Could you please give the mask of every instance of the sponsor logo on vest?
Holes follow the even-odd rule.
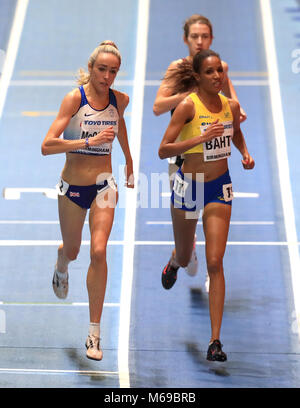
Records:
[[[98,126],[102,125],[107,126],[115,126],[117,125],[117,121],[115,120],[107,121],[109,120],[100,120],[96,121],[88,120],[84,120],[84,125],[93,126],[97,125]]]

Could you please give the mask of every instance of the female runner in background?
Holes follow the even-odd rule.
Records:
[[[167,77],[169,72],[176,68],[183,60],[191,63],[195,54],[200,51],[209,49],[213,40],[213,28],[211,23],[207,17],[195,13],[186,20],[183,28],[184,32],[183,39],[188,48],[189,54],[186,58],[173,61],[169,66],[166,72]],[[156,115],[160,115],[166,112],[173,111],[176,107],[193,89],[190,89],[183,92],[177,92],[174,87],[174,83],[170,80],[163,80],[159,88],[154,102],[153,111]],[[222,61],[224,77],[221,90],[224,95],[237,101],[239,100],[228,74],[228,64]],[[169,171],[170,185],[172,186],[174,176],[178,169],[182,164],[183,160],[180,155],[168,159],[169,161]],[[196,236],[193,243],[193,249],[190,261],[186,267],[186,271],[190,276],[194,276],[197,272],[198,267],[198,263],[195,246]],[[240,121],[244,121],[247,117],[244,111],[241,108]]]

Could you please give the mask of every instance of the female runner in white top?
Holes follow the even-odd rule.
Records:
[[[88,64],[88,72],[80,71],[79,88],[74,89],[64,97],[58,114],[51,126],[42,144],[42,155],[66,153],[66,160],[58,187],[58,198],[59,216],[63,242],[58,249],[58,256],[53,278],[53,288],[57,297],[66,298],[68,290],[68,262],[75,260],[80,250],[82,231],[88,208],[90,208],[89,223],[91,236],[90,263],[87,276],[87,287],[89,299],[90,325],[89,333],[86,343],[87,357],[97,360],[102,360],[102,351],[100,347],[100,324],[106,288],[107,274],[106,249],[114,218],[115,207],[118,197],[117,187],[112,176],[111,147],[116,135],[122,148],[126,162],[125,171],[127,187],[134,188],[133,165],[128,142],[126,127],[123,115],[130,99],[127,94],[110,89],[117,75],[121,62],[121,56],[115,44],[110,41],[105,41],[92,52]],[[64,132],[64,138],[59,137]]]

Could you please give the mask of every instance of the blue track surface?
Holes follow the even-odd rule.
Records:
[[[229,355],[229,362],[217,369],[206,362],[205,355],[210,333],[207,295],[203,289],[203,282],[205,273],[204,246],[199,247],[201,263],[200,277],[192,279],[181,273],[174,289],[167,293],[160,286],[160,273],[170,256],[172,246],[151,246],[138,249],[135,260],[138,272],[135,276],[134,307],[133,319],[136,334],[133,338],[132,371],[138,373],[134,378],[138,384],[146,383],[154,375],[156,379],[154,385],[170,387],[198,386],[209,387],[253,387],[296,386],[299,373],[299,355],[296,359],[297,374],[282,378],[281,372],[276,370],[277,363],[288,364],[286,354],[300,349],[290,347],[295,335],[291,331],[292,310],[287,250],[276,246],[243,245],[243,241],[284,241],[280,200],[273,180],[275,155],[270,112],[268,86],[258,86],[236,86],[240,102],[248,114],[248,119],[243,126],[249,149],[257,163],[255,170],[248,173],[242,170],[239,155],[234,153],[230,166],[235,192],[254,192],[259,194],[258,198],[249,199],[237,198],[233,204],[232,221],[270,221],[272,225],[232,225],[225,260],[225,270],[227,289],[222,339]],[[230,66],[233,82],[240,78],[235,72],[244,72],[244,79],[258,80],[266,71],[260,15],[258,2],[233,2],[218,1],[218,13],[211,1],[203,1],[201,5],[201,13],[209,17],[213,23],[215,39],[212,46]],[[197,2],[190,1],[172,9],[171,14],[168,2],[151,1],[151,9],[147,74],[149,79],[158,79],[170,61],[186,55],[185,46],[180,47],[182,21],[184,17],[198,11]],[[154,119],[151,110],[156,90],[150,87],[146,89],[143,129],[141,171],[149,175],[153,165],[157,171],[168,171],[166,162],[152,164],[152,157],[156,155],[157,147],[169,119],[168,115]],[[173,240],[171,226],[147,225],[147,221],[171,220],[169,211],[139,209],[136,240]],[[202,229],[198,228],[198,240],[203,241]],[[153,321],[153,326],[144,325],[144,321]],[[202,292],[196,293],[195,288],[202,287]],[[160,298],[158,302],[153,301],[154,295]],[[242,242],[236,245],[229,245],[233,242]],[[167,18],[169,24],[162,25]],[[158,254],[153,260],[152,253]],[[158,42],[161,35],[163,42]],[[157,59],[149,58],[158,55]]]
[[[187,54],[182,39],[182,25],[187,16],[200,12],[211,20],[214,27],[213,47],[227,63],[242,106],[248,114],[248,119],[242,126],[249,149],[256,161],[256,168],[250,172],[243,171],[238,153],[234,152],[229,164],[235,193],[249,193],[246,199],[238,195],[233,204],[232,221],[224,263],[226,282],[226,299],[221,339],[229,361],[221,365],[208,363],[205,358],[210,332],[208,297],[204,285],[206,271],[205,266],[202,225],[197,226],[197,251],[200,262],[199,274],[193,279],[180,270],[178,281],[171,291],[162,290],[160,279],[161,272],[174,246],[168,198],[159,198],[159,208],[151,208],[149,199],[146,208],[137,208],[131,311],[129,360],[130,387],[154,387],[176,388],[187,387],[300,387],[300,348],[294,309],[292,284],[278,176],[268,78],[259,1],[245,0],[203,0],[199,10],[199,1],[150,0],[147,60],[142,129],[140,173],[151,179],[151,173],[167,173],[167,162],[158,160],[157,149],[169,120],[168,114],[155,118],[152,109],[160,78],[171,61]],[[102,326],[103,362],[97,363],[86,359],[83,347],[88,327],[88,311],[85,281],[89,258],[89,226],[84,226],[83,243],[78,260],[71,265],[70,292],[67,302],[59,303],[52,292],[51,279],[60,233],[57,214],[57,201],[37,192],[23,192],[17,200],[0,198],[0,312],[0,387],[91,387],[119,388],[118,345],[122,265],[125,211],[122,204],[118,207],[108,249],[109,277]],[[1,188],[53,189],[60,174],[64,161],[63,155],[41,157],[40,146],[64,95],[75,86],[74,74],[79,67],[84,67],[93,48],[103,39],[112,39],[117,43],[122,55],[122,64],[116,88],[127,93],[131,99],[126,118],[131,147],[136,141],[130,131],[135,118],[131,116],[136,48],[138,0],[103,2],[71,0],[45,2],[29,0],[21,41],[0,124],[1,146],[0,152]],[[291,183],[299,242],[299,188],[298,143],[300,86],[292,51],[300,48],[299,5],[295,0],[284,1],[271,1],[289,159]],[[0,6],[7,16],[0,47],[6,50],[15,2],[2,1]],[[119,176],[119,163],[125,163],[120,149],[115,143],[114,160],[115,176]],[[124,203],[125,190],[120,184],[120,202]],[[168,192],[168,185],[161,186],[159,194]]]

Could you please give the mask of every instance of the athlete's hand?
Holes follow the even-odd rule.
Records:
[[[205,131],[201,136],[202,141],[200,142],[207,142],[217,137],[221,137],[224,132],[224,125],[221,123],[219,123],[219,119],[217,119],[208,126]]]
[[[89,145],[91,146],[95,146],[100,145],[106,143],[112,143],[115,137],[115,134],[112,126],[110,126],[101,131],[96,135],[94,137],[90,137],[89,140]]]
[[[245,153],[242,160],[242,164],[244,168],[244,169],[249,170],[254,168],[255,164],[254,160],[249,153]]]
[[[125,186],[129,188],[134,188],[134,181],[133,166],[132,161],[128,162],[127,162],[124,169],[125,177]]]
[[[247,118],[247,115],[245,111],[240,107],[240,123],[244,122]]]

